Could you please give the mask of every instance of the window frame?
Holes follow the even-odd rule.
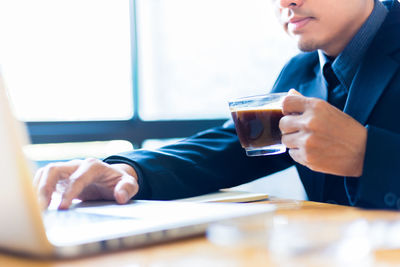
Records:
[[[173,120],[145,121],[141,119],[139,114],[140,104],[139,98],[138,65],[137,34],[136,11],[136,0],[129,0],[131,47],[132,84],[133,96],[133,114],[132,118],[125,120],[81,121],[30,121],[26,122],[27,129],[33,144],[54,143],[77,142],[119,140],[126,140],[132,143],[135,148],[140,148],[145,140],[150,139],[158,139],[183,138],[194,134],[200,131],[223,124],[227,119]]]

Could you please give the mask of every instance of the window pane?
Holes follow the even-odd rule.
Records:
[[[27,121],[64,120],[98,120],[131,118],[133,109],[132,96],[129,0],[0,0],[0,62],[17,115],[21,119]]]
[[[223,118],[229,116],[227,102],[228,98],[252,94],[259,94],[268,92],[284,64],[297,50],[278,24],[269,1],[261,0],[137,0],[139,55],[140,115],[144,120],[207,118]]]
[[[142,148],[152,150],[160,148],[160,147],[168,145],[177,143],[179,141],[183,139],[181,138],[173,138],[169,139],[148,139],[143,142]]]
[[[112,140],[110,141],[84,142],[70,143],[41,144],[32,144],[24,146],[24,152],[29,159],[38,162],[45,162],[67,160],[92,157],[97,158],[104,158],[121,152],[130,151],[134,148],[130,142],[123,140]]]

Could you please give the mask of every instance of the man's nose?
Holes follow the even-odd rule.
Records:
[[[279,7],[282,8],[298,7],[302,5],[305,0],[278,0]]]

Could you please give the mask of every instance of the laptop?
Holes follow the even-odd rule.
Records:
[[[125,205],[119,205],[114,202],[84,202],[77,204],[67,211],[60,211],[56,209],[40,210],[36,194],[32,185],[34,165],[24,157],[23,145],[28,143],[28,137],[24,124],[15,119],[9,105],[3,79],[0,72],[0,185],[0,250],[18,254],[44,258],[65,258],[82,256],[130,247],[139,247],[151,244],[203,234],[210,224],[223,220],[233,219],[244,216],[267,215],[274,211],[275,206],[271,205],[220,203],[202,203],[167,201],[132,201]]]

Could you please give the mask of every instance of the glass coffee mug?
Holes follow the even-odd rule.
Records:
[[[239,98],[229,101],[229,107],[235,126],[238,137],[243,148],[245,149],[248,156],[257,156],[278,154],[286,152],[286,148],[281,142],[282,135],[279,126],[279,120],[283,117],[282,108],[282,102],[287,93],[273,93],[269,94]]]

